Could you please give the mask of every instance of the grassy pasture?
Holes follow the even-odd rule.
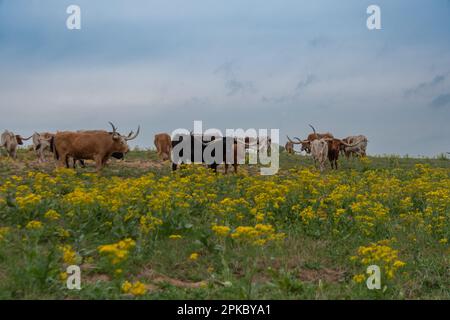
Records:
[[[257,166],[241,166],[238,174],[214,174],[200,166],[188,166],[175,174],[170,171],[170,164],[159,162],[155,151],[132,151],[124,161],[112,161],[99,176],[90,162],[87,169],[55,169],[53,162],[38,164],[32,151],[20,150],[18,161],[0,157],[0,299],[309,299],[450,299],[449,247],[450,223],[450,161],[444,157],[415,159],[393,156],[370,157],[366,159],[340,160],[340,170],[320,173],[314,169],[311,158],[280,153],[280,172],[274,176],[259,176]],[[381,268],[382,290],[369,290],[365,283],[367,266],[374,264]],[[75,264],[81,267],[81,290],[68,290],[66,286],[66,266]]]

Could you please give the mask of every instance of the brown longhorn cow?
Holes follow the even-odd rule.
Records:
[[[158,155],[163,161],[168,160],[170,159],[170,155],[172,147],[172,143],[170,135],[166,133],[160,133],[155,135],[154,139],[154,143],[157,150]]]
[[[287,141],[285,145],[285,149],[287,153],[292,154],[294,153],[294,143],[290,142],[292,141]]]
[[[342,148],[346,147],[351,148],[355,146],[356,145],[351,145],[340,139],[332,138],[327,138],[323,139],[328,143],[328,158],[330,162],[332,170],[333,168],[338,170],[338,164],[337,162],[339,158],[339,153],[341,152]]]
[[[124,136],[118,133],[116,128],[110,121],[113,131],[110,132],[98,130],[75,132],[57,132],[53,140],[55,156],[58,160],[60,166],[67,166],[68,158],[72,157],[73,159],[94,160],[96,164],[96,170],[99,171],[103,168],[111,156],[119,153],[122,154],[129,152],[127,141],[134,139],[138,136],[140,129],[139,127],[135,135],[132,131],[128,136]]]

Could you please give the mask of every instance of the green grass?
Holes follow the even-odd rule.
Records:
[[[172,173],[168,162],[162,164],[154,151],[131,151],[124,161],[111,161],[98,177],[91,162],[86,169],[77,168],[74,176],[63,176],[55,185],[28,177],[28,172],[42,172],[52,179],[58,176],[54,171],[54,163],[37,164],[31,152],[20,150],[18,161],[0,161],[0,185],[5,185],[15,174],[23,179],[8,190],[0,190],[0,196],[6,203],[0,206],[0,226],[12,229],[0,241],[0,299],[126,299],[131,298],[120,290],[124,280],[144,282],[149,288],[143,299],[450,299],[449,246],[438,241],[448,237],[450,201],[435,199],[412,188],[421,178],[426,179],[429,190],[441,190],[444,194],[450,180],[450,161],[445,157],[415,159],[408,157],[387,156],[369,157],[368,161],[340,158],[340,170],[319,174],[313,169],[310,157],[280,153],[280,171],[276,177],[258,177],[258,166],[243,166],[239,169],[246,174],[212,174],[202,173],[198,176],[209,181],[205,186],[190,170]],[[255,225],[254,217],[243,209],[244,220],[237,219],[234,212],[225,217],[217,212],[220,201],[228,197],[235,199],[242,197],[256,208],[261,204],[249,194],[261,196],[272,192],[275,199],[283,186],[290,185],[279,208],[273,206],[272,202],[262,209],[265,215],[264,223],[273,225],[277,232],[286,233],[284,240],[260,247],[215,236],[211,230],[213,223],[228,225],[233,229],[240,225]],[[364,267],[350,262],[349,258],[361,247],[385,239],[394,239],[391,245],[406,264],[391,281],[383,277],[383,290],[368,290],[364,284],[352,282],[353,275],[366,272]],[[342,205],[348,213],[358,193],[367,189],[376,201],[389,209],[388,219],[377,222],[369,234],[365,234],[351,213],[352,220],[336,222],[333,215],[339,205],[333,204],[318,210],[337,187],[343,184],[360,188]],[[76,186],[111,197],[104,200],[109,204],[116,197],[109,189],[117,183],[124,183],[124,188],[115,191],[121,204],[117,210],[97,204],[68,206],[63,200]],[[59,278],[65,267],[59,247],[69,243],[77,253],[82,269],[82,291],[70,291]],[[129,236],[138,243],[120,268],[124,271],[119,277],[114,274],[114,268],[97,250],[99,245],[114,243]],[[172,192],[171,197],[191,195],[196,192],[216,193],[218,198],[202,203],[190,199],[190,208],[181,209],[182,199],[173,200],[176,206],[170,209],[155,209],[154,205],[164,198],[164,192]],[[447,205],[431,216],[421,215],[423,221],[416,221],[412,216],[401,217],[400,203],[407,195],[413,198],[413,209],[424,213],[427,205]],[[21,209],[15,201],[21,192],[43,194],[43,200],[38,204]],[[158,217],[163,223],[145,235],[140,230],[140,216]],[[318,215],[306,223],[292,207],[297,204],[303,209],[312,206]],[[139,196],[133,199],[133,183],[141,178],[155,183],[138,188]],[[61,220],[50,222],[43,216],[51,208],[62,214]],[[25,227],[30,220],[44,221],[42,230],[30,230]],[[263,185],[271,180],[275,185],[261,191],[249,191],[254,183]],[[306,168],[314,175],[310,182],[297,175]],[[123,221],[128,210],[136,210],[138,217]],[[58,236],[59,227],[69,231],[69,237]],[[168,239],[171,234],[183,235],[181,240]],[[320,194],[315,197],[305,186],[316,189]],[[189,260],[192,252],[200,253],[197,260]],[[17,190],[17,185],[28,186],[26,191]],[[364,179],[373,179],[367,187]],[[389,186],[400,181],[398,188]],[[127,179],[132,185],[125,187]]]

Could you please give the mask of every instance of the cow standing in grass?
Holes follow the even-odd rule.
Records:
[[[234,168],[234,172],[237,174],[238,164],[242,163],[245,158],[245,143],[236,138],[230,137],[220,137],[189,134],[180,134],[174,136],[172,140],[172,170],[175,171],[179,165],[189,163],[202,163],[207,164],[208,168],[212,169],[217,173],[217,168],[220,164],[224,164],[226,174],[230,163]]]
[[[342,149],[345,148],[352,148],[356,145],[351,145],[342,140],[334,138],[333,139],[327,138],[323,139],[328,143],[328,158],[330,162],[332,170],[333,168],[338,170],[338,163],[339,155]]]
[[[287,141],[289,142],[286,142],[285,147],[286,152],[290,154],[293,154],[294,152],[294,145],[291,141]]]
[[[33,147],[36,153],[39,162],[45,162],[45,156],[44,151],[47,150],[51,152],[53,152],[53,148],[52,141],[55,135],[55,134],[47,132],[39,133],[35,132],[32,137]]]
[[[316,139],[310,142],[311,149],[311,154],[313,158],[315,166],[319,166],[320,171],[324,171],[325,169],[326,162],[328,155],[328,143],[329,142],[324,139]]]
[[[356,136],[350,136],[346,138],[342,139],[342,141],[348,144],[350,144],[353,146],[347,146],[343,145],[341,146],[341,150],[345,155],[347,159],[352,155],[355,156],[364,157],[366,156],[366,152],[368,141],[367,137],[363,135],[360,135]]]
[[[134,139],[138,136],[140,130],[139,127],[135,135],[132,131],[128,136],[123,136],[116,131],[116,127],[111,123],[110,124],[114,130],[112,132],[102,131],[102,130],[75,132],[57,132],[53,140],[55,157],[58,159],[59,166],[67,166],[69,157],[77,160],[81,159],[86,160],[94,160],[96,164],[96,170],[99,171],[105,166],[110,157],[120,154],[125,154],[129,152],[127,141]]]
[[[170,155],[172,147],[172,143],[170,135],[166,133],[160,133],[155,135],[154,142],[159,158],[164,161],[170,159]]]
[[[4,147],[6,149],[7,153],[11,158],[16,159],[17,157],[17,148],[19,145],[23,145],[23,141],[28,140],[32,137],[24,138],[23,137],[19,135],[15,135],[14,133],[7,130],[6,130],[2,133],[0,141],[0,147]]]

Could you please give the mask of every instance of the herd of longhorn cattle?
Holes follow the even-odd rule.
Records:
[[[319,166],[320,170],[324,170],[327,157],[331,165],[331,168],[338,169],[338,165],[337,163],[340,153],[343,153],[347,159],[351,156],[365,157],[368,140],[364,135],[352,136],[342,139],[337,139],[330,133],[317,133],[314,127],[310,125],[313,131],[304,141],[294,136],[294,141],[287,137],[288,141],[286,144],[285,148],[288,153],[294,153],[294,145],[299,144],[301,145],[301,151],[305,151],[306,153],[311,154],[315,164]]]
[[[97,171],[102,169],[110,158],[122,159],[129,150],[127,142],[136,138],[140,131],[140,126],[135,134],[132,130],[127,136],[117,133],[117,128],[109,121],[113,131],[99,130],[69,131],[61,131],[54,133],[45,132],[39,133],[35,132],[31,137],[24,138],[7,130],[1,135],[0,147],[5,148],[8,155],[15,160],[17,156],[17,149],[19,145],[23,145],[23,141],[32,139],[33,147],[39,162],[45,162],[45,151],[52,152],[58,165],[62,167],[76,167],[77,162],[84,167],[84,160],[94,160]],[[301,150],[312,156],[315,164],[322,172],[325,168],[326,160],[330,160],[331,168],[338,169],[337,163],[340,152],[348,158],[352,156],[366,157],[367,138],[362,135],[348,137],[344,139],[337,139],[330,133],[317,133],[314,127],[310,125],[313,131],[304,141],[294,136],[294,141],[289,138],[285,146],[285,151],[292,154],[298,152],[294,150],[294,145],[301,145]],[[245,137],[242,142],[235,138],[226,137],[218,139],[208,137],[205,143],[205,137],[191,134],[179,137],[173,141],[168,133],[155,134],[154,143],[160,160],[172,160],[172,169],[176,170],[179,163],[172,159],[172,151],[183,139],[189,139],[192,149],[195,142],[199,142],[203,150],[210,144],[222,143],[223,149],[223,159],[208,166],[216,171],[219,164],[224,164],[226,173],[229,165],[233,165],[236,173],[239,159],[243,157],[239,152],[238,144],[243,143],[244,150],[248,150],[250,146],[256,146],[257,152],[270,152],[271,142],[269,137],[255,138]],[[195,160],[192,152],[191,163]],[[202,157],[201,161],[205,162]]]

